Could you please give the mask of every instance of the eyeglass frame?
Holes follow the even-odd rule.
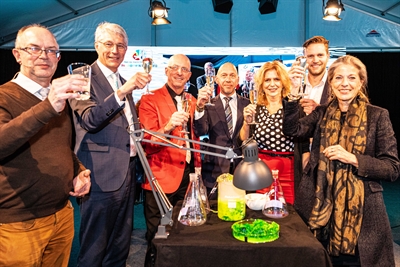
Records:
[[[178,72],[179,68],[180,69],[182,73],[187,74],[187,73],[191,73],[190,69],[186,68],[187,67],[182,67],[175,65],[171,66],[167,66],[170,70],[174,72]]]
[[[127,49],[127,45],[123,44],[120,43],[116,44],[110,41],[105,42],[97,41],[99,43],[103,44],[106,48],[110,50],[114,48],[116,46],[118,51],[122,51],[122,50],[126,51]]]
[[[26,47],[21,47],[16,49],[24,51],[27,53],[32,56],[36,56],[37,57],[41,56],[44,51],[47,56],[51,55],[55,55],[57,59],[60,56],[61,52],[61,51],[54,49],[49,48],[43,49],[40,48],[36,46],[28,46]],[[31,52],[27,51],[30,50]]]

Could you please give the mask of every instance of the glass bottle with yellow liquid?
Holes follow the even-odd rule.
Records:
[[[227,173],[221,175],[217,178],[218,186],[218,216],[221,220],[230,221],[235,221],[242,220],[245,216],[246,207],[246,203],[245,199],[246,191],[238,188],[233,185],[233,175]]]

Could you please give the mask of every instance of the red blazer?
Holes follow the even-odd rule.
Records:
[[[146,153],[149,164],[154,176],[157,180],[165,193],[172,193],[177,190],[182,180],[185,164],[186,150],[153,144],[143,142],[143,146]],[[173,113],[177,111],[176,107],[166,87],[153,91],[153,95],[143,95],[140,101],[139,110],[139,118],[143,129],[164,133],[163,132],[164,127],[168,122]],[[193,126],[193,119],[196,106],[196,98],[189,94],[185,93],[191,100],[191,111],[190,122]],[[169,134],[182,137],[182,126],[176,128]],[[195,166],[201,166],[201,160],[200,153],[194,153]],[[182,146],[186,146],[186,141],[171,139],[172,142]],[[160,139],[145,134],[144,139],[150,139],[160,142]],[[146,178],[145,183],[141,186],[145,189],[152,190]],[[191,134],[191,139],[199,142],[199,138],[195,136],[192,129]],[[196,144],[193,148],[200,149],[200,146]]]

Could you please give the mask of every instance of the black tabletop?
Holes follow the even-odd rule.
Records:
[[[209,213],[206,223],[200,226],[184,226],[176,220],[181,207],[181,202],[174,207],[173,215],[174,225],[168,229],[170,234],[167,239],[153,239],[153,245],[156,250],[156,257],[155,266],[163,267],[192,266],[204,267],[208,266],[247,267],[268,266],[283,267],[298,266],[317,267],[332,266],[328,255],[326,251],[320,243],[312,234],[299,216],[290,205],[289,208],[289,216],[281,219],[270,219],[264,216],[261,211],[254,211],[247,208],[246,213],[246,218],[259,218],[266,219],[277,222],[280,226],[280,238],[272,242],[258,244],[242,242],[233,237],[231,227],[234,222],[221,221],[216,213]],[[216,207],[216,202],[211,204]]]

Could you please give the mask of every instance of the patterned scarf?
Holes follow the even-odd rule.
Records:
[[[320,157],[316,185],[316,196],[314,205],[309,220],[309,224],[312,229],[319,229],[328,226],[330,241],[329,242],[328,251],[331,255],[336,256],[340,253],[354,255],[361,227],[363,217],[364,195],[364,186],[362,180],[355,176],[352,171],[352,165],[343,163],[337,160],[331,161],[321,152],[328,146],[339,144],[348,151],[354,154],[363,154],[365,150],[367,131],[367,120],[366,99],[359,95],[351,102],[344,122],[341,126],[341,112],[336,98],[329,105],[320,126],[321,131]]]

